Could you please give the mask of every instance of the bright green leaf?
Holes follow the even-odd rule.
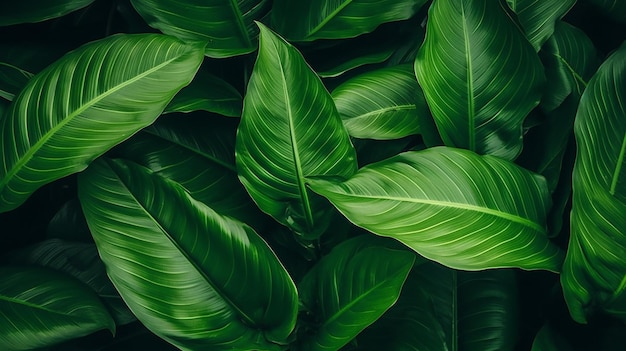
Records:
[[[297,41],[310,41],[318,39],[331,39],[350,38],[373,31],[380,25],[387,22],[405,20],[411,17],[425,4],[427,0],[384,0],[380,1],[362,0],[302,0],[298,1],[284,0],[274,0],[272,10],[272,26],[287,39]]]
[[[537,52],[553,33],[555,29],[555,25],[575,4],[577,0],[506,0],[511,8],[517,15],[520,23],[524,30],[529,41]]]
[[[250,79],[244,101],[243,113],[237,134],[236,161],[240,179],[259,207],[278,221],[306,237],[317,237],[325,228],[331,208],[324,200],[305,188],[304,177],[316,175],[332,175],[348,177],[356,171],[356,154],[332,98],[320,80],[310,68],[296,49],[260,23],[261,30],[259,54]]]
[[[145,168],[128,161],[101,159],[94,162],[79,178],[79,198],[109,277],[137,318],[153,332],[182,349],[195,350],[209,348],[213,350],[251,349],[264,350],[282,350],[276,343],[284,343],[294,327],[297,310],[297,297],[294,283],[267,244],[247,225],[219,214],[193,198],[179,184],[167,180]]]
[[[174,36],[185,41],[200,41],[206,43],[205,54],[210,57],[221,58],[250,53],[256,49],[256,38],[259,32],[252,21],[263,19],[268,13],[270,4],[269,0],[241,0],[237,1],[229,0],[131,0],[132,5],[148,24],[166,34]]]
[[[419,151],[411,151],[365,167],[345,182],[325,180],[321,178],[308,179],[307,183],[313,190],[329,199],[337,209],[353,223],[376,234],[396,239],[425,257],[455,269],[478,270],[489,268],[516,267],[526,269],[543,269],[559,272],[564,254],[546,238],[545,221],[550,202],[545,179],[507,161],[491,156],[480,156],[470,151],[445,147],[437,147]]]
[[[0,213],[16,208],[27,199],[30,194],[40,187],[52,181],[82,170],[94,159],[155,120],[175,94],[179,90],[190,82],[202,61],[202,47],[185,45],[174,38],[156,34],[140,34],[136,35],[115,35],[86,45],[68,54],[35,76],[12,103],[0,125],[0,148],[2,160],[0,167]]]
[[[388,139],[395,139],[419,133],[418,115],[430,113],[423,94],[415,78],[415,74],[411,65],[401,65],[367,72],[349,80],[333,90],[332,96],[348,132],[352,136],[358,138],[367,138],[383,140]]]
[[[522,121],[539,102],[545,79],[541,62],[533,48],[508,15],[503,4],[488,0],[437,0],[430,6],[426,36],[415,62],[415,71],[442,138],[446,145],[464,148],[483,154],[491,154],[507,159],[514,159],[522,149]]]
[[[89,334],[102,329],[108,329],[115,332],[115,323],[98,297],[89,287],[71,277],[46,268],[24,267],[0,267],[0,342],[3,350],[30,350]]]
[[[409,252],[385,247],[377,244],[377,241],[367,236],[361,236],[341,243],[319,261],[307,274],[298,286],[303,304],[316,320],[313,330],[299,341],[302,350],[337,350],[346,344],[366,327],[375,321],[396,302],[404,282],[415,260],[415,255]]]
[[[626,169],[625,164],[626,142],[626,45],[623,45],[604,62],[590,81],[581,99],[574,127],[577,146],[577,153],[573,176],[573,198],[571,218],[571,236],[561,279],[564,295],[572,317],[579,322],[586,322],[588,314],[600,309],[626,320],[626,297],[623,293],[626,286],[626,266],[623,253],[626,246]]]
[[[47,1],[33,0],[22,0],[18,1],[3,1],[0,5],[0,26],[7,26],[17,24],[39,22],[54,18],[60,17],[74,11],[87,6],[91,4],[94,0],[51,0]]]

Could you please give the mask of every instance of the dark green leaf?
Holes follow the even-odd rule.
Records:
[[[297,297],[294,283],[269,247],[249,226],[219,214],[190,196],[181,186],[129,161],[100,159],[94,162],[79,178],[79,197],[100,254],[111,280],[137,318],[153,332],[180,348],[197,350],[207,348],[214,350],[239,349],[282,350],[276,343],[284,343],[294,327],[297,310]]]
[[[30,350],[89,334],[95,331],[108,328],[111,332],[115,332],[115,323],[98,297],[89,287],[66,275],[45,268],[21,267],[0,267],[0,344],[4,350]]]
[[[261,29],[259,55],[249,82],[241,122],[237,133],[236,160],[240,179],[259,207],[279,222],[308,237],[316,237],[325,229],[328,214],[331,209],[324,200],[307,190],[304,183],[304,177],[315,175],[333,175],[348,177],[356,171],[356,154],[332,99],[320,80],[310,68],[296,49],[259,23]]]
[[[343,182],[325,180],[321,178],[308,179],[307,183],[313,190],[329,199],[351,222],[376,234],[397,239],[423,256],[453,268],[467,270],[479,270],[488,268],[515,267],[526,269],[543,269],[559,272],[564,254],[547,239],[545,221],[550,202],[545,179],[505,160],[490,156],[481,156],[466,150],[443,147],[436,147],[420,151],[410,151],[389,159],[364,167],[351,178]]]
[[[533,342],[531,351],[568,351],[573,350],[571,346],[564,337],[560,334],[547,322],[539,331],[536,336]]]
[[[626,113],[626,45],[622,45],[619,50],[612,54],[600,67],[589,83],[581,99],[574,128],[578,150],[572,178],[573,184],[573,198],[571,218],[571,236],[561,279],[566,300],[572,316],[577,322],[586,322],[588,314],[598,309],[626,319],[626,297],[623,293],[626,286],[626,266],[623,253],[626,246],[626,170],[624,166],[626,151],[626,124],[624,120]]]
[[[274,0],[272,10],[272,26],[287,39],[297,41],[310,41],[318,39],[330,39],[351,38],[372,31],[383,23],[408,19],[425,4],[427,0],[384,0],[373,2],[365,0],[343,0],[339,1],[327,0],[302,0],[298,1],[284,0]]]
[[[196,75],[192,82],[186,87],[179,92],[165,109],[164,113],[181,112],[186,113],[201,110],[231,117],[237,117],[241,116],[242,104],[242,96],[234,87],[225,81],[205,71],[201,70]]]
[[[520,23],[524,30],[529,41],[537,52],[553,33],[555,29],[555,25],[575,4],[577,0],[506,0],[511,8],[517,15]]]
[[[186,41],[200,41],[206,43],[205,54],[210,57],[221,58],[250,53],[256,49],[256,38],[259,32],[253,22],[255,20],[260,20],[268,15],[270,1],[266,0],[180,0],[176,1],[166,0],[131,0],[132,4],[149,25],[165,33]]]
[[[401,65],[367,72],[349,80],[333,90],[332,94],[335,104],[350,135],[359,138],[367,138],[383,140],[390,139],[396,139],[419,133],[418,115],[429,113],[423,94],[415,78],[415,74],[411,65]]]
[[[331,253],[321,259],[307,274],[299,285],[301,300],[306,309],[312,313],[317,322],[313,330],[300,341],[302,350],[337,350],[346,344],[365,328],[377,319],[396,302],[404,282],[415,260],[415,255],[409,252],[385,247],[377,244],[378,241],[366,236],[362,236],[344,242],[333,249]]]
[[[437,0],[430,6],[426,36],[415,62],[416,74],[445,145],[464,148],[483,154],[490,154],[513,160],[522,149],[522,123],[527,114],[539,103],[545,78],[540,60],[533,48],[508,15],[502,4],[496,4],[489,0]]]
[[[95,0],[52,0],[48,1],[32,0],[21,0],[19,1],[3,1],[0,5],[0,26],[6,26],[23,23],[30,23],[39,22],[54,18],[60,17],[71,12],[87,6]]]
[[[78,199],[75,198],[65,203],[55,214],[48,224],[46,231],[46,236],[49,238],[55,238],[70,241],[88,243],[93,243],[93,238],[92,238]]]
[[[16,208],[27,199],[30,194],[40,187],[52,181],[82,170],[94,159],[155,120],[175,94],[179,90],[190,82],[202,61],[202,47],[185,45],[174,38],[155,34],[116,35],[86,45],[68,54],[35,76],[12,103],[0,124],[2,165],[0,171],[0,213]]]
[[[6,62],[0,62],[0,97],[10,101],[12,101],[14,97],[28,82],[33,76],[33,74],[21,68]]]
[[[626,22],[626,3],[622,0],[582,0],[585,2],[592,4],[605,14],[614,19],[622,22]]]

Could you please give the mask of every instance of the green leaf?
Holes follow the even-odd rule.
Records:
[[[93,238],[92,238],[81,207],[78,198],[73,198],[65,203],[54,215],[46,227],[46,238],[55,238],[70,241],[86,243],[93,243]]]
[[[539,331],[535,337],[533,342],[531,351],[568,351],[572,350],[571,344],[548,323],[546,323]]]
[[[236,121],[218,117],[207,119],[205,115],[177,116],[173,115],[160,117],[152,126],[146,128],[116,149],[120,156],[150,169],[155,173],[178,183],[194,198],[204,203],[221,215],[227,215],[251,225],[259,222],[261,214],[239,181],[236,170],[234,154],[235,146]]]
[[[229,57],[253,52],[256,48],[256,39],[258,32],[253,22],[255,20],[260,20],[267,16],[270,9],[270,0],[184,0],[180,1],[162,0],[131,0],[132,5],[150,26],[185,41],[200,41],[206,43],[205,54],[210,57],[219,58]]]
[[[559,21],[555,27],[555,31],[543,47],[540,53],[546,68],[546,75],[547,79],[546,92],[542,98],[540,107],[547,112],[552,111],[562,104],[565,99],[572,93],[578,100],[585,89],[588,81],[596,70],[600,63],[598,55],[593,43],[583,31],[565,22]]]
[[[95,293],[86,286],[73,278],[49,269],[30,267],[19,267],[0,267],[0,312],[0,342],[4,350],[30,350],[89,334],[102,329],[108,329],[115,332],[115,323]]]
[[[38,188],[52,181],[82,170],[94,159],[142,128],[154,122],[177,91],[190,82],[203,59],[201,46],[187,46],[173,38],[156,34],[140,34],[136,35],[115,35],[86,45],[68,54],[35,76],[12,103],[1,122],[0,128],[2,165],[0,171],[0,213],[18,207]]]
[[[525,32],[529,42],[532,44],[537,52],[553,33],[555,30],[555,25],[575,4],[577,0],[507,0],[508,5],[517,15],[519,21]]]
[[[325,228],[331,208],[324,200],[307,190],[303,178],[313,175],[332,175],[348,177],[356,171],[356,154],[332,99],[320,80],[310,68],[296,49],[259,23],[261,29],[259,54],[250,79],[244,101],[244,108],[237,135],[236,160],[240,180],[261,210],[269,214],[279,222],[307,237],[317,237]]]
[[[111,310],[116,325],[123,325],[137,320],[125,304],[106,275],[105,268],[99,257],[95,245],[91,243],[79,243],[66,241],[59,239],[50,239],[38,243],[30,247],[17,251],[10,255],[8,260],[11,264],[20,265],[35,265],[52,269],[71,275],[91,288]]]
[[[626,297],[623,293],[626,286],[626,265],[623,259],[623,251],[626,244],[626,173],[625,161],[626,147],[626,104],[624,100],[626,93],[626,45],[623,45],[604,62],[589,83],[581,99],[575,122],[574,130],[578,149],[573,174],[573,198],[571,218],[571,236],[561,279],[566,301],[573,319],[585,323],[587,315],[597,310],[602,310],[626,320]]]
[[[316,192],[329,199],[338,210],[353,223],[378,235],[395,238],[423,256],[453,268],[467,270],[478,270],[490,268],[517,267],[524,269],[544,269],[556,272],[560,270],[563,253],[546,238],[545,221],[550,202],[545,179],[505,160],[490,156],[480,156],[470,151],[445,147],[437,147],[419,151],[410,151],[363,168],[351,178],[343,182],[307,178],[307,183]]]
[[[31,0],[23,0],[19,1],[3,1],[0,5],[0,26],[7,26],[16,24],[41,22],[50,19],[60,17],[74,11],[87,6],[91,4],[94,0],[53,0],[49,1]]]
[[[0,97],[10,101],[14,99],[15,95],[24,87],[33,76],[31,72],[6,62],[0,62]]]
[[[508,15],[501,2],[499,6],[488,0],[437,0],[430,6],[426,37],[415,61],[416,74],[445,145],[464,148],[483,154],[491,154],[507,159],[514,159],[522,149],[522,122],[529,112],[539,103],[545,79],[541,62],[533,48]]]
[[[415,255],[407,251],[388,248],[379,244],[368,236],[361,236],[341,243],[319,261],[307,274],[299,285],[302,303],[307,311],[311,312],[317,323],[309,333],[300,340],[302,350],[337,350],[346,344],[366,327],[375,321],[396,302],[404,282],[415,260]]]
[[[272,10],[272,26],[289,40],[298,41],[310,41],[318,39],[334,39],[351,38],[374,30],[383,23],[404,20],[410,18],[425,4],[427,0],[385,0],[374,2],[363,0],[303,0],[299,1],[281,0],[274,0]]]
[[[242,108],[242,96],[232,85],[208,72],[200,70],[190,84],[179,92],[165,109],[164,113],[180,112],[185,113],[201,110],[218,114],[230,117],[240,117]]]
[[[181,186],[129,161],[98,159],[79,178],[79,197],[100,254],[111,280],[137,318],[153,332],[179,348],[193,350],[208,348],[214,350],[239,349],[282,350],[276,343],[284,343],[294,327],[297,311],[297,297],[294,283],[267,244],[247,225],[219,214],[190,196]]]
[[[619,0],[583,0],[583,2],[589,3],[597,8],[606,15],[618,21],[622,22],[626,22],[626,2]]]
[[[417,82],[411,65],[402,65],[367,72],[349,80],[333,90],[332,94],[335,104],[350,135],[357,138],[368,138],[381,140],[396,139],[419,133],[418,114],[428,114],[429,112],[423,93]]]

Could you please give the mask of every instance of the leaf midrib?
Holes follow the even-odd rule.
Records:
[[[463,2],[461,2],[461,9],[463,28],[464,39],[465,57],[467,72],[466,80],[467,94],[468,101],[467,102],[468,130],[469,145],[468,146],[469,150],[476,151],[475,128],[475,112],[474,99],[473,76],[473,71],[471,54],[471,50],[469,42],[469,36]]]
[[[59,123],[43,135],[35,144],[31,146],[25,154],[12,166],[10,170],[0,182],[0,192],[22,168],[26,164],[30,161],[33,157],[47,142],[47,141],[66,125],[75,118],[80,116],[80,114],[88,109],[108,96],[130,85],[168,65],[172,62],[180,58],[183,55],[178,55],[150,69],[145,71],[140,74],[113,87],[87,102],[79,108],[72,112]]]
[[[231,0],[229,3],[234,15],[235,15],[237,26],[244,40],[244,44],[248,47],[252,47],[252,43],[248,35],[247,27],[246,27],[244,22],[243,21],[243,16],[236,0]]]
[[[545,233],[545,229],[538,224],[528,219],[505,212],[500,211],[485,207],[481,207],[476,205],[467,204],[455,202],[448,202],[436,200],[412,198],[407,198],[390,196],[374,195],[366,195],[349,193],[344,195],[356,198],[370,199],[412,203],[429,205],[464,210],[481,213],[508,220],[512,222],[517,223],[530,228],[538,232]]]
[[[339,6],[328,16],[323,19],[317,26],[312,29],[311,29],[309,33],[307,33],[307,37],[311,37],[312,36],[318,32],[339,13],[346,7],[352,3],[352,0],[347,0]],[[299,0],[292,0],[295,1],[301,1]]]
[[[401,111],[416,110],[416,105],[414,104],[405,104],[401,105],[397,105],[388,107],[381,108],[374,110],[370,111],[366,113],[356,115],[353,117],[349,117],[352,118],[365,118],[388,112],[397,111]]]
[[[85,320],[79,316],[81,315],[75,315],[66,313],[59,311],[54,310],[26,301],[14,298],[8,296],[0,295],[0,301],[5,301],[10,303],[14,303],[20,305],[43,311],[50,313],[67,317],[71,317],[80,320]]]

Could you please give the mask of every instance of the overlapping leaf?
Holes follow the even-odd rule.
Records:
[[[23,23],[28,23],[39,22],[62,16],[71,12],[86,7],[95,0],[58,0],[50,1],[28,0],[22,0],[20,1],[3,1],[0,5],[0,26],[6,26]]]
[[[213,350],[240,349],[282,350],[278,343],[284,343],[294,327],[297,310],[297,297],[294,283],[267,244],[248,225],[220,215],[192,197],[177,183],[169,181],[130,161],[98,159],[79,178],[79,197],[100,254],[111,280],[137,318],[153,332],[182,349],[194,350],[209,348]]]
[[[236,156],[237,169],[242,183],[260,208],[281,223],[308,237],[317,237],[327,225],[328,203],[305,188],[304,177],[314,175],[332,175],[348,177],[356,171],[356,154],[330,94],[296,49],[259,23],[261,29],[259,54],[244,99],[244,108],[237,135]]]
[[[566,259],[561,280],[566,301],[572,316],[576,321],[585,322],[588,314],[600,309],[624,319],[626,315],[626,298],[624,294],[626,270],[623,254],[626,248],[626,167],[624,167],[626,151],[626,45],[623,45],[604,62],[589,83],[581,99],[574,128],[577,145],[577,153],[573,176],[573,196],[571,220],[571,235]]]
[[[85,285],[71,277],[48,269],[22,266],[0,267],[0,339],[3,350],[30,350],[89,334],[95,331],[108,328],[111,332],[115,332],[115,323],[96,294]]]
[[[132,5],[148,24],[166,34],[174,36],[185,41],[201,41],[207,44],[205,54],[211,57],[220,58],[234,56],[252,52],[256,49],[256,38],[259,32],[252,21],[259,20],[268,15],[270,0],[242,0],[238,1],[222,0],[131,0]]]
[[[553,33],[555,29],[555,25],[575,4],[577,0],[506,0],[511,8],[517,15],[519,21],[525,32],[528,39],[537,52]]]
[[[514,159],[522,149],[522,122],[529,112],[539,103],[545,78],[540,60],[533,48],[502,7],[489,0],[438,0],[433,3],[429,11],[425,41],[418,53],[415,63],[415,71],[442,138],[446,145],[464,148],[483,154],[491,154],[508,159]]]
[[[373,31],[382,23],[408,19],[425,4],[426,0],[385,0],[373,2],[368,0],[304,0],[300,1],[280,0],[275,0],[272,9],[272,26],[288,40],[301,41],[310,41],[318,39],[330,39],[349,38]]]
[[[0,158],[0,213],[16,208],[33,192],[44,184],[84,169],[95,158],[155,120],[175,94],[179,90],[190,82],[203,59],[202,46],[189,46],[171,37],[155,34],[140,34],[136,35],[116,35],[84,46],[68,54],[35,76],[12,103],[0,122]]]
[[[550,200],[544,179],[507,161],[491,156],[480,156],[470,151],[445,147],[437,147],[419,151],[406,152],[392,158],[365,167],[346,181],[334,181],[318,178],[306,180],[313,190],[329,199],[351,222],[376,234],[397,239],[423,256],[453,268],[468,270],[505,267],[559,271],[563,253],[546,238],[545,222]]]
[[[409,65],[402,65],[368,72],[351,79],[333,90],[332,95],[338,110],[349,134],[354,137],[360,138],[383,139],[395,139],[419,133],[418,115],[429,113],[423,94],[415,78],[413,68]]]
[[[396,302],[404,282],[415,260],[415,255],[410,252],[384,247],[371,238],[362,236],[343,242],[333,249],[331,253],[321,259],[307,274],[299,285],[302,302],[306,309],[313,314],[316,324],[310,332],[299,341],[302,350],[337,350],[345,345],[366,327],[375,321],[390,307]]]

